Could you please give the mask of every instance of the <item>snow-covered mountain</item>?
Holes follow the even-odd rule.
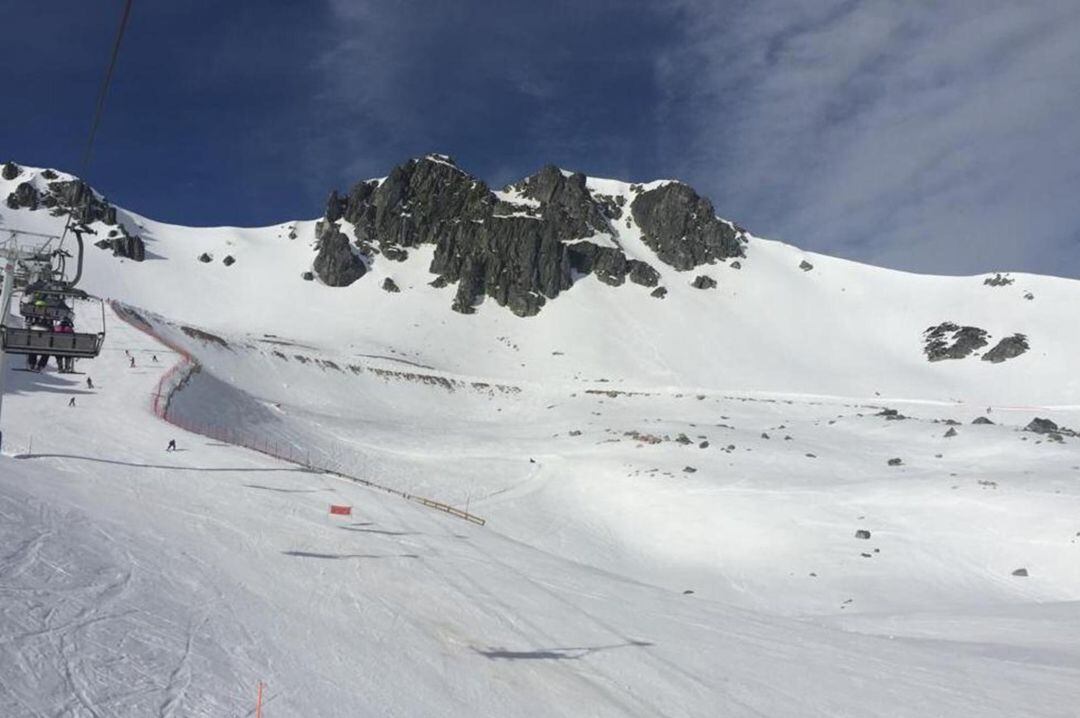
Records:
[[[1071,715],[1080,699],[1080,454],[1080,378],[1079,281],[1020,274],[962,277],[912,275],[826,257],[760,238],[722,219],[693,189],[674,181],[633,184],[548,169],[495,192],[442,155],[429,155],[330,197],[323,217],[261,228],[194,228],[162,224],[114,205],[68,174],[8,164],[0,174],[0,229],[57,234],[70,210],[91,230],[82,287],[127,306],[109,314],[105,353],[79,367],[92,377],[9,372],[0,478],[5,553],[0,562],[0,715],[249,715],[258,680],[268,684],[267,716],[440,715]],[[488,520],[484,527],[235,446],[249,445],[468,510]],[[185,432],[154,417],[149,404],[164,388],[170,420],[216,438]],[[329,503],[353,504],[351,520],[327,516]],[[178,438],[181,452],[162,454],[168,438]],[[194,362],[177,372],[178,349]]]

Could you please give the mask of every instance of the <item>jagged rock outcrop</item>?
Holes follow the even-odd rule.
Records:
[[[949,359],[962,359],[988,344],[988,333],[979,327],[965,326],[961,327],[951,322],[943,322],[924,331],[924,352],[930,362],[934,362]]]
[[[1001,340],[991,349],[982,356],[982,360],[997,363],[1003,362],[1009,359],[1017,357],[1029,350],[1029,345],[1025,335],[1017,333]]]
[[[49,181],[49,203],[43,202],[46,206],[57,206],[65,211],[70,212],[74,221],[84,224],[99,221],[109,225],[117,224],[116,208],[105,200],[98,197],[91,187],[80,179]]]
[[[536,174],[526,179],[517,187],[524,196],[541,202],[541,214],[545,221],[557,223],[559,235],[570,238],[585,237],[598,233],[609,233],[610,229],[603,205],[594,200],[586,186],[586,176],[580,173],[565,174],[557,167],[548,164]]]
[[[654,189],[640,191],[631,204],[631,215],[642,230],[642,239],[666,263],[683,272],[704,264],[709,264],[732,257],[745,256],[740,235],[731,224],[717,218],[711,202],[701,197],[690,187],[681,183],[672,182]]]
[[[367,270],[365,262],[353,248],[347,236],[341,232],[337,224],[330,222],[320,222],[317,228],[318,252],[313,264],[314,271],[325,284],[336,287],[348,286],[363,276]]]
[[[20,166],[11,161],[7,161],[0,170],[0,176],[5,180],[12,180],[16,178],[20,175],[22,170]]]
[[[1015,280],[1008,276],[997,272],[994,276],[984,279],[984,285],[995,287],[1001,286],[1005,286],[1013,284]]]
[[[435,249],[429,270],[438,276],[432,286],[458,283],[452,309],[469,314],[486,297],[522,316],[537,314],[546,302],[571,287],[576,278],[589,274],[614,287],[627,282],[657,288],[661,274],[650,264],[627,256],[618,243],[618,233],[611,222],[625,218],[626,195],[593,194],[583,174],[566,172],[552,165],[496,194],[482,181],[464,172],[446,155],[428,155],[395,167],[385,179],[360,182],[343,195],[334,190],[328,197],[325,218],[328,225],[342,219],[354,226],[354,245],[372,261],[405,261],[411,248],[432,244]],[[673,183],[649,191],[638,185],[631,210],[660,259],[682,269],[742,255],[742,231],[716,218],[711,204],[686,186]],[[319,251],[346,260],[337,237],[321,244]]]

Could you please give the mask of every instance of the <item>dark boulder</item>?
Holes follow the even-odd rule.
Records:
[[[982,360],[994,363],[1000,363],[1012,358],[1017,357],[1029,350],[1029,345],[1025,335],[1018,333],[1002,339],[991,349],[982,356]]]
[[[691,284],[692,287],[699,289],[708,289],[715,288],[717,284],[716,280],[706,275],[700,275],[695,278]]]
[[[389,277],[384,279],[381,288],[385,291],[391,293],[398,293],[401,291],[399,287],[393,279]]]
[[[58,178],[58,174],[51,169],[46,169],[41,172],[41,176],[47,180],[54,180]]]
[[[1013,571],[1011,575],[1019,577],[1028,577],[1030,572],[1025,568],[1018,568]]]
[[[353,249],[347,237],[340,232],[336,223],[322,222],[318,230],[318,252],[313,264],[314,271],[325,284],[336,287],[349,286],[364,275],[368,269],[365,262]]]
[[[121,230],[120,236],[112,237],[111,242],[114,256],[117,256],[130,259],[134,261],[141,262],[145,260],[145,244],[141,237],[134,235],[129,235],[126,230]]]
[[[958,435],[958,433],[954,427],[951,427],[945,432],[944,437],[947,438],[952,438]]]
[[[855,532],[855,539],[869,540],[871,537],[871,531],[863,529],[860,529]]]
[[[661,286],[650,292],[650,296],[655,298],[662,299],[666,297],[668,291],[665,287]]]
[[[210,263],[212,260],[212,256],[207,253],[203,253],[198,256],[198,261],[205,263]]]
[[[227,256],[223,258],[222,262],[226,267],[231,266],[236,262],[235,258],[231,255],[227,255]]]
[[[627,267],[630,269],[628,274],[630,281],[641,286],[654,287],[658,284],[660,277],[659,273],[651,265],[639,260],[633,259],[627,261]]]
[[[23,208],[31,210],[36,210],[41,200],[40,195],[36,188],[31,184],[27,182],[22,182],[16,187],[15,191],[9,194],[6,200],[7,206],[12,209],[18,209]]]
[[[799,269],[800,269],[806,272],[811,271],[814,267],[812,264],[805,260],[802,260],[799,265]]]
[[[733,269],[737,270],[741,269],[741,265],[742,266],[740,261],[737,260],[732,262],[729,266]]]
[[[975,418],[972,422],[973,425],[992,425],[995,423],[984,416],[980,416]]]
[[[639,192],[631,204],[631,214],[642,231],[642,240],[655,251],[661,260],[679,270],[690,270],[703,264],[709,264],[732,257],[744,257],[740,235],[730,224],[717,218],[711,203],[685,184],[673,182],[651,190]]]
[[[12,180],[18,177],[22,171],[21,167],[12,161],[7,161],[0,170],[0,175],[5,180]]]
[[[1049,434],[1058,432],[1059,428],[1057,424],[1049,419],[1039,418],[1035,418],[1025,427],[1025,431],[1041,434]]]
[[[886,463],[890,466],[899,466],[903,464],[902,459],[898,457],[893,457],[895,458],[890,458]]]
[[[313,281],[315,277],[314,273],[310,271],[306,271],[301,274],[302,279],[305,281]]]

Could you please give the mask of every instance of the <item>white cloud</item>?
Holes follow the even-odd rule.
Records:
[[[657,72],[665,92],[663,112],[671,127],[663,145],[670,157],[681,157],[681,173],[712,195],[721,214],[729,214],[755,231],[818,250],[912,270],[968,274],[1000,267],[1080,276],[1080,4],[1072,1],[952,3],[861,1],[747,3],[734,13],[704,0],[680,3],[688,19],[686,42],[658,59]]]

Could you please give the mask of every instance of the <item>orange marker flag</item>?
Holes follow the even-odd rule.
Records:
[[[352,507],[344,505],[330,505],[330,515],[352,515]]]

